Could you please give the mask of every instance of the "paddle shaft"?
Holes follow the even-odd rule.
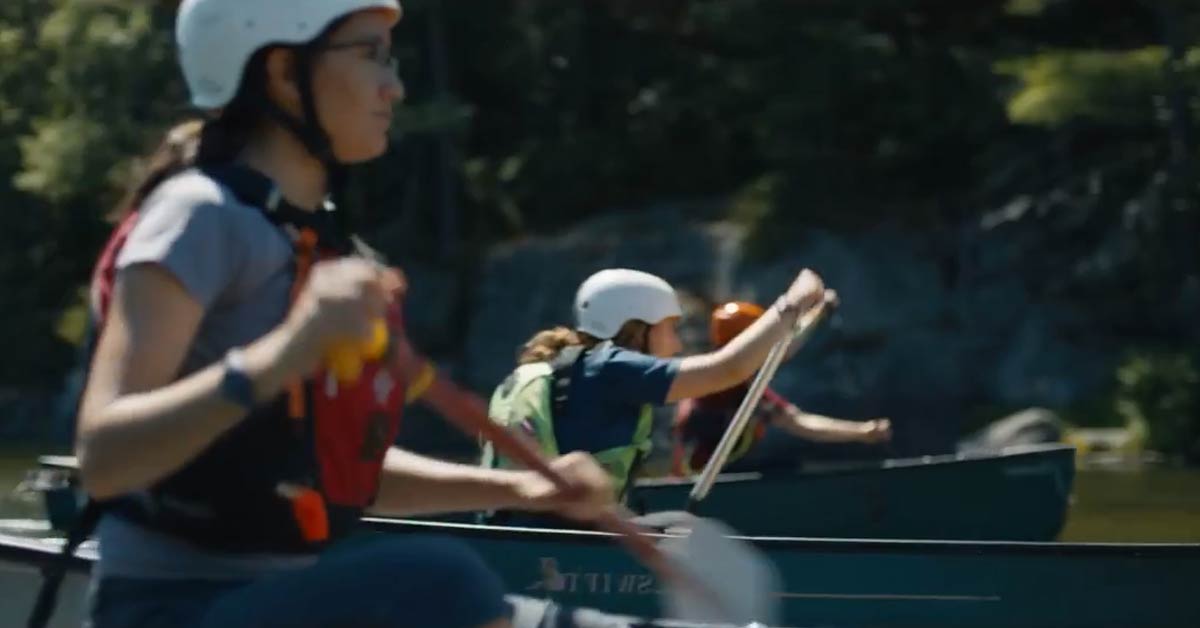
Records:
[[[732,452],[733,448],[743,432],[769,383],[793,343],[800,347],[808,339],[830,306],[825,301],[811,311],[807,321],[803,315],[797,320],[795,333],[778,341],[772,348],[753,380],[746,394],[695,484],[689,496],[686,508],[687,512],[693,512],[698,503],[708,495],[720,471],[724,466]]]

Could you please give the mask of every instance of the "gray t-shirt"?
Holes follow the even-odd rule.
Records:
[[[240,202],[230,190],[194,169],[163,182],[143,203],[138,220],[117,258],[117,271],[139,264],[154,263],[169,271],[204,309],[204,315],[182,365],[181,378],[220,360],[229,349],[255,341],[281,323],[287,311],[292,278],[292,247],[284,232],[267,220],[260,209]],[[275,555],[229,555],[210,552],[108,515],[99,524],[99,575],[142,578],[246,578],[272,571],[310,564],[313,558]]]

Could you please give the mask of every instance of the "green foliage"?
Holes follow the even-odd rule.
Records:
[[[108,210],[96,200],[114,200],[129,169],[129,160],[156,142],[163,128],[177,116],[185,99],[176,67],[170,28],[171,14],[148,3],[105,3],[74,1],[64,3],[41,24],[38,43],[51,60],[44,81],[42,109],[33,109],[32,133],[21,140],[24,168],[15,180],[16,186],[54,204],[76,201],[87,203],[102,214]]]
[[[0,381],[7,385],[52,385],[65,366],[71,364],[79,338],[79,311],[64,319],[64,308],[78,306],[77,288],[84,282],[107,228],[102,220],[118,197],[133,158],[156,140],[162,129],[181,109],[182,93],[171,41],[172,8],[163,3],[71,1],[6,3],[0,14],[0,199],[6,211],[0,213],[0,283],[6,291],[0,302],[0,341],[6,349],[6,360],[0,363]]]
[[[25,170],[15,176],[14,182],[16,187],[50,203],[62,203],[84,193],[80,188],[81,181],[95,180],[95,170],[110,167],[112,155],[93,148],[102,146],[108,135],[102,123],[83,116],[73,116],[66,118],[37,120],[33,122],[33,134],[21,139],[20,144]],[[103,182],[107,177],[100,176]]]
[[[1045,255],[1029,256],[1016,271],[1060,290],[1062,298],[1111,299],[1111,293],[1161,295],[1179,287],[1181,256],[1194,255],[1197,212],[1190,136],[1200,54],[1186,47],[1200,17],[1196,3],[1068,0],[844,0],[834,3],[785,0],[528,1],[456,3],[446,0],[411,0],[395,39],[409,96],[396,117],[397,142],[390,155],[360,169],[349,205],[364,233],[395,258],[439,258],[442,238],[471,255],[499,239],[560,229],[596,213],[688,198],[728,198],[726,215],[752,227],[751,247],[768,256],[816,225],[850,231],[892,222],[930,231],[981,221],[998,207],[1025,206],[1046,232]],[[9,359],[0,364],[0,381],[7,385],[52,384],[71,359],[80,324],[79,291],[109,227],[104,221],[138,155],[154,144],[165,127],[189,113],[171,42],[175,3],[80,0],[0,2],[0,259],[0,338]],[[1062,280],[1062,268],[1118,269]],[[445,76],[435,71],[438,31],[444,33]],[[1111,241],[1129,255],[1094,261]],[[456,223],[443,210],[457,206]]]
[[[1117,372],[1118,390],[1115,408],[1128,424],[1148,431],[1150,447],[1173,456],[1179,456],[1193,464],[1200,463],[1200,370],[1194,357],[1186,353],[1159,351],[1135,353],[1126,360]]]
[[[1167,88],[1164,70],[1168,55],[1161,46],[1128,51],[1108,51],[1102,50],[1046,52],[998,64],[998,70],[1019,78],[1021,86],[1008,102],[1008,115],[1014,122],[1054,127],[1076,120],[1124,126],[1152,125],[1168,116],[1164,95]],[[1192,50],[1180,66],[1187,88],[1192,89],[1200,85],[1200,50]]]

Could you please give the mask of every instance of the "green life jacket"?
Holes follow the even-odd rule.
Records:
[[[575,364],[585,353],[581,347],[569,347],[552,361],[527,364],[518,367],[494,392],[489,405],[489,415],[493,421],[511,430],[520,430],[535,440],[544,455],[554,457],[561,455],[554,430],[554,415],[564,411],[571,382],[571,372]],[[640,463],[650,451],[652,445],[653,407],[645,404],[641,410],[631,443],[591,454],[609,473],[618,500],[623,499],[632,477]],[[491,442],[483,442],[481,465],[490,468],[522,468],[519,464],[496,453]]]

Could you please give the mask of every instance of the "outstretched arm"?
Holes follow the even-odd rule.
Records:
[[[761,404],[765,405],[773,424],[798,437],[817,442],[859,442],[869,444],[888,442],[891,437],[891,427],[889,418],[881,418],[868,421],[853,421],[834,418],[804,411],[772,391],[768,389]]]

